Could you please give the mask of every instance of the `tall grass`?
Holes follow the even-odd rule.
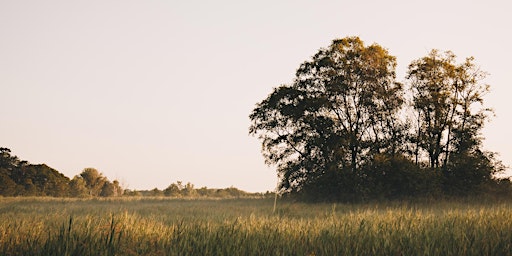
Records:
[[[338,204],[308,204],[285,202],[278,202],[277,211],[273,213],[273,199],[201,200],[173,200],[158,198],[147,199],[85,200],[69,199],[11,198],[0,198],[0,255],[7,255],[512,255],[512,205],[505,203],[454,202],[426,203],[373,203],[352,205]]]

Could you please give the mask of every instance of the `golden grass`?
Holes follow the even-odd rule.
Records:
[[[512,255],[512,205],[506,202],[486,203],[474,202],[404,203],[330,204],[312,204],[279,202],[276,213],[272,213],[273,199],[185,200],[161,198],[113,199],[0,198],[0,255],[7,255],[323,255]]]

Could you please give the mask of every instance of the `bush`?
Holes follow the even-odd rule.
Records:
[[[417,165],[407,157],[399,155],[393,156],[383,154],[379,154],[361,168],[363,180],[363,187],[367,188],[365,192],[366,198],[390,198],[388,199],[411,197],[428,197],[440,194],[440,178],[437,172],[425,169]]]

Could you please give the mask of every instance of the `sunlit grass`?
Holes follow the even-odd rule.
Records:
[[[311,204],[279,202],[276,213],[272,213],[273,201],[268,199],[194,200],[173,200],[164,198],[104,199],[0,198],[0,255],[7,255],[512,255],[512,206],[508,203],[463,202],[417,203],[372,203],[351,205],[343,204]]]

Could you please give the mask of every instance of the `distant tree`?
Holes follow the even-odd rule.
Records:
[[[163,191],[165,196],[169,196],[176,197],[181,195],[182,185],[181,186],[182,182],[180,181],[176,182],[178,183],[173,183],[171,184]]]
[[[162,191],[157,188],[155,188],[149,191],[149,193],[150,196],[162,196],[164,195],[163,191]]]
[[[202,187],[196,190],[198,195],[204,197],[209,195],[209,189],[205,186],[206,187]]]
[[[105,197],[111,197],[116,196],[116,189],[112,182],[106,181],[105,181],[101,189],[100,196]]]
[[[196,195],[197,193],[198,192],[194,189],[194,185],[192,183],[188,182],[184,187],[182,190],[182,194],[185,196],[191,197]]]
[[[11,150],[7,148],[0,147],[0,168],[5,168],[3,169],[11,170],[17,167],[20,161],[19,160],[16,156],[11,156]]]
[[[44,164],[37,165],[25,164],[17,167],[10,171],[9,171],[11,179],[18,185],[16,189],[17,191],[16,195],[29,196],[54,196],[56,197],[69,195],[69,179],[62,174]]]
[[[104,183],[100,193],[100,196],[105,197],[114,197],[121,196],[123,193],[123,191],[119,183],[119,181],[115,180],[113,182],[109,182],[107,179]]]
[[[30,175],[39,192],[38,193],[39,195],[48,196],[60,197],[69,195],[69,184],[70,180],[65,176],[54,169],[44,164],[38,165],[28,165],[24,168]]]
[[[47,196],[60,197],[71,196],[75,197],[92,196],[118,196],[123,194],[123,189],[117,180],[111,182],[94,168],[86,168],[78,175],[71,180],[56,170],[44,164],[40,164],[34,165],[20,159],[16,156],[11,155],[10,149],[6,148],[0,148],[0,195],[7,196]]]
[[[17,186],[16,182],[13,181],[10,176],[10,171],[6,169],[2,168],[0,168],[0,195],[5,196],[15,196],[17,192],[16,190]]]
[[[85,185],[88,190],[90,196],[99,196],[105,183],[108,182],[107,178],[106,178],[97,170],[93,168],[85,168],[80,174],[80,175],[83,179],[85,181]]]
[[[114,191],[114,196],[120,196],[124,194],[124,190],[119,181],[118,180],[114,180],[112,183]]]
[[[70,195],[73,197],[85,197],[90,196],[90,193],[88,188],[86,187],[86,183],[82,176],[78,175],[76,175],[70,182]]]

